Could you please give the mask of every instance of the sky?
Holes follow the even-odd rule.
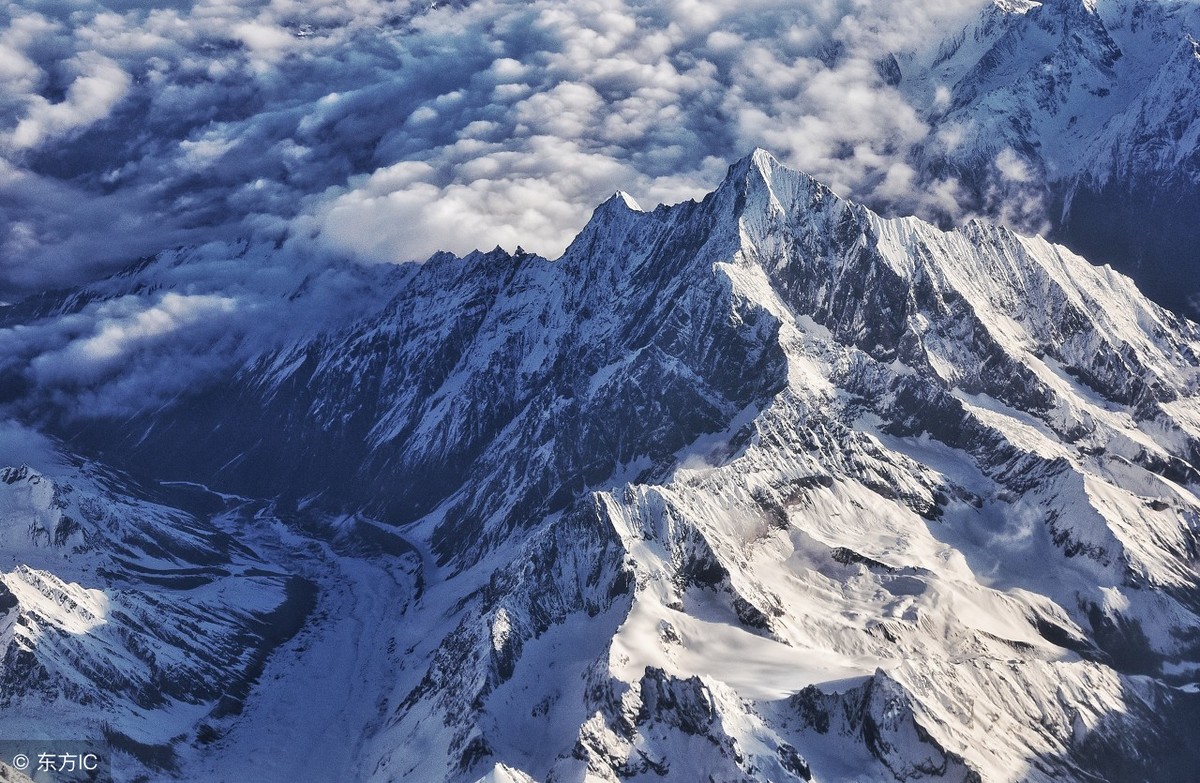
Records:
[[[19,0],[0,9],[0,300],[88,279],[161,249],[248,237],[370,263],[424,259],[439,249],[459,253],[501,245],[556,257],[605,197],[623,189],[648,206],[699,197],[718,183],[728,165],[759,145],[849,197],[920,213],[922,199],[954,212],[952,188],[915,192],[907,151],[930,132],[927,124],[877,67],[883,57],[936,41],[985,5],[985,0],[956,0],[935,4],[914,0],[578,0],[409,2],[405,0],[219,0],[143,2],[136,0]]]

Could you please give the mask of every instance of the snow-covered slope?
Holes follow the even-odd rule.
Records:
[[[117,420],[46,419],[144,475],[201,482],[226,494],[273,499],[212,517],[266,561],[288,564],[319,587],[316,610],[303,630],[268,661],[239,714],[172,732],[181,777],[294,781],[310,772],[344,779],[429,781],[732,780],[1187,780],[1197,760],[1187,739],[1197,717],[1200,329],[1147,301],[1127,278],[1047,242],[976,222],[946,233],[916,219],[885,220],[757,150],[703,201],[645,211],[620,193],[602,205],[563,257],[553,262],[518,251],[439,257],[389,278],[391,301],[353,322],[279,339],[278,347],[209,378],[192,394]],[[102,589],[83,575],[65,576],[64,590]],[[314,751],[330,724],[339,730],[336,751]],[[40,513],[13,504],[23,521]]]
[[[231,534],[232,517],[219,522],[221,503],[181,488],[164,487],[157,502],[146,499],[133,484],[92,464],[63,460],[51,476],[27,466],[0,468],[0,534],[4,561],[0,569],[0,648],[4,649],[0,674],[0,734],[12,738],[102,737],[127,755],[122,766],[130,776],[143,765],[160,771],[174,768],[173,737],[196,729],[200,722],[236,713],[270,651],[299,628],[312,601],[311,584],[263,560]],[[163,503],[170,493],[197,508],[189,513]]]
[[[0,570],[0,734],[13,739],[82,738],[104,741],[113,752],[113,770],[117,780],[206,779],[193,768],[247,708],[286,711],[277,738],[266,720],[256,725],[253,747],[244,748],[235,763],[247,775],[266,761],[268,778],[299,780],[323,772],[336,779],[355,758],[358,740],[352,719],[341,737],[327,724],[340,699],[352,699],[358,678],[385,681],[389,611],[400,616],[414,593],[417,559],[400,538],[367,519],[289,510],[182,481],[161,482],[151,489],[59,449],[44,471],[25,466],[0,468],[0,534],[4,560]],[[317,666],[293,667],[298,650],[323,657]],[[273,741],[287,752],[276,756],[262,753]],[[298,718],[308,715],[313,723],[298,728]],[[280,666],[288,671],[286,682],[277,682]]]
[[[1052,234],[1094,260],[1109,262],[1133,276],[1151,297],[1181,312],[1194,312],[1190,299],[1200,288],[1200,270],[1194,250],[1198,238],[1191,218],[1200,204],[1200,165],[1196,159],[1200,126],[1195,36],[1200,35],[1200,8],[1191,2],[1115,0],[1050,0],[1043,2],[994,2],[967,27],[926,50],[901,54],[899,88],[923,111],[932,131],[914,155],[923,183],[953,180],[960,207]]]
[[[483,588],[459,605],[457,629],[397,689],[398,704],[374,744],[383,772],[401,779],[466,779],[500,761],[541,779],[878,779],[1173,779],[1189,764],[1178,749],[1196,704],[1182,689],[1194,678],[1196,329],[1145,302],[1127,280],[1046,243],[976,224],[946,235],[914,220],[883,221],[758,153],[737,165],[719,191],[685,216],[708,229],[691,246],[689,290],[724,303],[724,324],[760,336],[782,360],[762,369],[777,387],[631,480],[615,473],[524,540]],[[633,273],[668,262],[654,253],[687,233],[673,212],[612,214],[604,208],[560,264],[615,266]],[[730,358],[706,369],[703,352],[688,349],[677,356],[703,382],[729,369]],[[652,319],[680,345],[691,339],[681,313]],[[495,517],[483,522],[483,542],[525,520]],[[660,418],[627,410],[645,429]],[[453,503],[430,515],[444,525]],[[618,276],[605,290],[634,288]],[[470,535],[472,558],[482,537]]]

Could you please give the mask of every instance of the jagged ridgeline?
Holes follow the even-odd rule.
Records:
[[[1196,766],[1197,569],[1200,472],[1200,329],[1147,301],[1127,278],[1044,241],[975,222],[947,233],[913,218],[885,220],[758,150],[731,167],[725,181],[702,201],[644,211],[622,193],[605,202],[559,260],[498,250],[404,267],[386,304],[346,325],[316,331],[216,374],[196,393],[119,420],[47,417],[60,436],[142,478],[195,481],[223,494],[214,508],[189,517],[233,534],[248,550],[225,558],[274,564],[272,590],[291,568],[317,588],[316,608],[295,640],[284,641],[234,712],[214,712],[153,739],[176,754],[178,775],[234,768],[233,755],[268,736],[300,747],[321,741],[311,719],[286,705],[317,676],[313,662],[347,661],[354,698],[331,697],[352,744],[329,773],[359,780],[994,781],[1189,780]],[[133,741],[151,743],[148,717],[120,728]],[[129,277],[127,290],[154,276],[154,261]],[[98,573],[76,577],[89,589],[107,585]],[[26,634],[23,646],[35,659],[45,648]],[[263,766],[263,780],[299,772]]]
[[[1200,271],[1195,248],[1200,240],[1200,224],[1192,218],[1200,208],[1200,158],[1196,155],[1200,127],[1200,7],[1189,2],[1126,0],[993,0],[963,28],[953,29],[938,43],[880,60],[880,74],[909,100],[932,130],[915,147],[910,159],[921,187],[937,193],[936,183],[955,183],[948,216],[957,220],[964,210],[1047,233],[1095,262],[1106,262],[1133,277],[1150,299],[1196,318]],[[938,214],[935,205],[920,214]]]

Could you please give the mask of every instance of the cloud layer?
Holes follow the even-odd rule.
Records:
[[[167,251],[140,267],[93,284],[68,297],[42,318],[22,318],[0,330],[0,423],[10,417],[28,421],[128,416],[165,405],[180,397],[204,392],[210,383],[270,350],[354,321],[383,307],[400,279],[415,268],[331,262],[326,256],[287,245],[218,242],[177,251]]]
[[[618,188],[630,191],[644,203],[671,202],[701,194],[715,184],[728,163],[759,144],[853,197],[918,210],[923,199],[953,211],[953,188],[914,194],[907,154],[930,130],[881,68],[888,54],[926,46],[985,4],[985,0],[930,4],[912,0],[740,1],[648,0],[480,0],[443,3],[371,0],[332,4],[310,0],[219,0],[139,2],[135,0],[37,0],[0,10],[0,285],[11,291],[64,283],[161,247],[251,235],[270,240],[290,236],[337,254],[375,261],[423,258],[435,250],[522,245],[553,257],[581,226],[596,203]]]

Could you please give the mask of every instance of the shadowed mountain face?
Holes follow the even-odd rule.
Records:
[[[91,443],[129,453],[130,464],[181,475],[202,475],[234,491],[296,499],[319,493],[332,506],[363,507],[398,524],[412,523],[445,502],[449,504],[437,536],[439,556],[453,557],[467,541],[494,534],[483,523],[498,512],[506,525],[526,525],[564,508],[590,486],[600,485],[622,469],[637,472],[668,464],[675,453],[703,433],[722,430],[738,414],[785,384],[785,357],[769,337],[779,324],[751,302],[736,300],[727,280],[712,275],[711,265],[733,253],[738,238],[729,219],[735,206],[728,195],[643,216],[617,196],[599,208],[593,221],[560,262],[496,251],[457,258],[441,256],[411,271],[380,315],[340,332],[325,334],[256,359],[204,394],[185,402],[171,414],[96,425],[86,433]]]
[[[559,261],[503,251],[439,257],[379,279],[377,307],[288,332],[269,349],[232,353],[189,392],[131,415],[94,415],[30,373],[19,403],[76,448],[148,479],[196,481],[221,508],[206,523],[248,543],[242,559],[294,564],[319,596],[299,635],[249,675],[239,711],[218,711],[152,737],[145,724],[122,722],[123,736],[171,748],[179,775],[220,779],[267,739],[297,751],[292,762],[258,762],[256,780],[291,779],[333,714],[351,741],[319,770],[346,778],[389,780],[900,780],[995,781],[1184,780],[1197,759],[1186,741],[1196,708],[1200,458],[1200,329],[1144,299],[1129,279],[1046,242],[976,222],[946,233],[916,219],[885,220],[759,151],[731,166],[724,182],[704,200],[645,212],[622,193],[605,202]],[[22,335],[130,296],[165,297],[163,258],[112,282],[27,309]],[[316,711],[303,695],[339,693]]]

